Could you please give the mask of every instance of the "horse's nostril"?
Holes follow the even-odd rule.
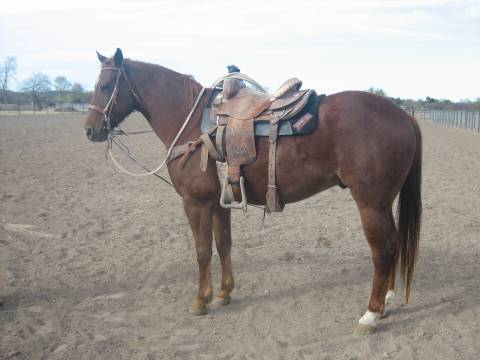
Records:
[[[85,133],[88,138],[90,138],[92,134],[93,133],[92,128],[85,128]]]

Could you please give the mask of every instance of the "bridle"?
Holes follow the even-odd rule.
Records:
[[[114,89],[105,107],[103,108],[91,103],[88,108],[100,113],[104,116],[103,129],[108,132],[107,141],[107,147],[106,152],[117,167],[123,172],[129,175],[139,177],[153,175],[158,177],[172,186],[173,186],[170,182],[157,174],[156,173],[167,163],[174,146],[188,123],[199,103],[206,89],[203,86],[194,105],[170,147],[165,158],[158,167],[152,170],[147,168],[136,160],[129,151],[128,147],[116,138],[116,135],[127,135],[127,133],[122,130],[117,131],[112,128],[110,116],[118,95],[119,84],[122,74],[129,89],[141,110],[146,110],[140,98],[134,90],[125,71],[124,65],[119,67],[102,67],[99,78],[104,70],[108,70],[117,71],[117,74]],[[132,160],[138,165],[148,172],[145,173],[133,173],[121,166],[114,157],[112,151],[112,144],[114,143]],[[140,133],[144,132],[136,132]]]
[[[116,166],[122,171],[133,176],[140,176],[153,175],[158,177],[170,185],[173,186],[169,181],[156,173],[158,171],[163,167],[165,162],[164,160],[160,166],[153,170],[147,168],[135,159],[126,145],[115,137],[119,135],[138,134],[153,131],[141,131],[128,133],[122,130],[115,130],[111,125],[111,114],[118,95],[120,78],[123,76],[127,85],[139,108],[139,110],[145,110],[144,104],[138,95],[134,90],[126,73],[124,65],[118,67],[102,67],[101,71],[98,78],[99,80],[103,70],[111,70],[117,72],[114,88],[112,93],[104,109],[94,104],[90,104],[88,108],[103,115],[104,117],[102,129],[107,130],[107,140],[106,157],[107,153]],[[114,157],[112,151],[112,145],[115,144],[133,161],[138,165],[148,171],[146,173],[137,174],[132,173],[121,166]]]
[[[110,117],[113,109],[113,105],[116,104],[117,97],[118,95],[120,78],[123,76],[128,87],[137,104],[141,108],[143,108],[143,103],[140,98],[134,90],[128,77],[126,73],[123,63],[120,67],[102,67],[99,77],[99,79],[104,70],[109,70],[116,71],[117,73],[115,84],[113,91],[107,103],[103,109],[95,104],[90,104],[87,108],[100,113],[104,116],[103,128],[110,133],[112,130]]]

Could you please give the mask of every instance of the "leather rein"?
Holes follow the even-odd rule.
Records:
[[[120,129],[118,130],[112,128],[111,123],[110,116],[117,99],[120,79],[122,75],[132,95],[140,108],[144,109],[143,103],[138,95],[134,90],[126,73],[123,63],[121,67],[102,67],[99,77],[104,70],[108,70],[117,71],[117,74],[114,89],[104,109],[94,104],[90,104],[88,108],[100,113],[104,116],[103,127],[108,133],[107,147],[106,152],[117,167],[122,171],[130,175],[137,176],[154,175],[173,187],[172,183],[160,175],[155,173],[163,167],[164,162],[154,170],[149,169],[139,162],[132,154],[128,147],[115,136],[120,135],[139,134],[149,132],[153,132],[152,130],[146,131],[129,132],[128,133]],[[119,164],[114,157],[112,151],[112,144],[117,145],[119,149],[123,152],[135,163],[147,171],[147,173],[137,174],[131,173]]]
[[[108,131],[107,152],[111,159],[119,170],[131,176],[138,177],[153,175],[160,178],[172,186],[174,185],[156,173],[170,160],[172,160],[172,153],[178,140],[185,129],[207,88],[203,87],[198,95],[195,103],[173,141],[162,163],[155,169],[151,170],[141,164],[134,158],[126,145],[115,139],[115,135],[128,135],[122,130],[116,131],[111,128],[110,115],[118,94],[118,87],[121,75],[123,74],[124,78],[131,93],[134,97],[140,107],[144,108],[143,103],[132,87],[123,65],[120,67],[106,67],[102,68],[99,77],[104,70],[108,70],[117,71],[117,75],[114,89],[106,105],[103,109],[94,104],[90,104],[89,108],[104,115],[104,128]],[[123,167],[116,161],[111,150],[113,142],[132,160],[138,165],[148,172],[145,173],[133,173]],[[257,87],[260,91],[265,92],[262,86],[244,74],[236,73],[230,73],[219,78],[212,84],[211,88],[214,88],[225,79],[230,78],[247,81]],[[200,142],[198,140],[176,147],[181,148],[181,152],[174,157],[183,155],[187,156],[192,153]]]

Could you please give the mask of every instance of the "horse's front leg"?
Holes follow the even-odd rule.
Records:
[[[230,293],[234,287],[234,280],[232,271],[231,256],[230,254],[232,241],[231,236],[231,210],[220,207],[216,207],[213,216],[213,231],[216,244],[217,252],[220,258],[222,274],[221,287],[221,291],[214,297],[213,304],[217,306],[222,306],[227,305],[231,302]]]
[[[207,310],[206,304],[210,302],[212,298],[212,283],[210,267],[212,252],[212,228],[214,204],[210,202],[202,202],[188,199],[184,201],[184,208],[194,236],[199,272],[199,286],[197,298],[191,307],[191,313],[195,315],[201,315],[206,314]]]

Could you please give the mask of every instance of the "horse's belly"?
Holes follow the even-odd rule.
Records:
[[[328,153],[328,144],[319,141],[318,133],[314,133],[306,136],[292,136],[280,137],[278,140],[276,156],[276,174],[275,178],[281,201],[287,203],[298,201],[306,198],[337,184],[338,180],[333,171],[332,160]],[[256,161],[243,167],[243,171],[246,181],[246,190],[248,201],[255,204],[264,204],[268,185],[269,143],[267,138],[257,138],[257,156]]]

